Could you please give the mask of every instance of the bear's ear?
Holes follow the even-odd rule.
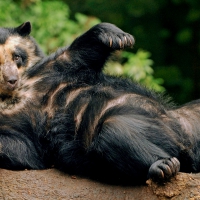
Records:
[[[31,23],[30,22],[26,22],[22,24],[18,27],[14,29],[16,29],[16,31],[20,34],[18,35],[25,36],[26,36],[30,34],[31,30]]]

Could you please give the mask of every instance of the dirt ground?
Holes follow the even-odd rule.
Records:
[[[132,186],[131,187],[108,185],[82,178],[65,174],[54,169],[44,170],[38,170],[12,171],[0,169],[0,200],[70,200],[144,200],[173,199],[181,200],[185,199],[194,200],[200,200],[200,174],[194,175],[181,173],[170,182],[163,185],[158,185],[148,179],[146,186],[142,186],[138,187]]]

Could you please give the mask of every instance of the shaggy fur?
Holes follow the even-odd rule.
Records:
[[[17,92],[23,100],[14,105],[12,110],[5,109],[0,114],[0,167],[11,169],[44,169],[52,166],[69,173],[87,176],[117,183],[128,183],[135,184],[144,183],[147,178],[151,178],[157,181],[164,181],[176,175],[179,170],[187,172],[200,172],[200,126],[198,122],[200,118],[199,101],[195,101],[178,108],[173,108],[162,97],[130,81],[102,74],[102,68],[112,52],[134,45],[133,37],[111,24],[102,23],[95,26],[75,40],[69,47],[62,48],[55,53],[39,61],[35,66],[28,69],[23,77],[23,87]]]

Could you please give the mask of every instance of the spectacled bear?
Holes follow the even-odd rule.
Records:
[[[13,106],[11,110],[5,109],[0,112],[0,167],[13,170],[24,169],[44,169],[52,166],[68,173],[82,175],[101,180],[116,183],[144,184],[147,178],[162,182],[168,180],[180,171],[189,172],[200,172],[200,128],[199,121],[200,117],[199,100],[194,101],[179,107],[172,106],[162,95],[152,92],[136,83],[117,77],[106,75],[102,72],[103,66],[114,51],[134,46],[134,37],[109,23],[100,23],[75,39],[71,45],[60,49],[54,53],[39,60],[35,65],[28,68],[23,75],[22,84],[18,91],[21,100]],[[9,38],[6,31],[0,35],[0,40]],[[23,35],[28,35],[30,31],[28,28],[23,28]],[[39,48],[36,43],[32,43],[33,50]],[[27,21],[23,27],[29,26]]]

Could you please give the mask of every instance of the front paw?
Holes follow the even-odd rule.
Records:
[[[114,25],[109,23],[102,23],[95,26],[96,31],[98,31],[98,38],[101,42],[107,46],[112,49],[117,50],[123,49],[129,47],[133,47],[133,46],[135,42],[133,36],[128,33],[123,32],[123,31]]]
[[[166,181],[170,179],[170,178],[174,176],[179,172],[180,168],[180,163],[177,158],[173,157],[174,158],[164,159],[159,160],[152,164],[150,168],[149,169],[148,178],[152,179],[153,181],[160,182]]]

